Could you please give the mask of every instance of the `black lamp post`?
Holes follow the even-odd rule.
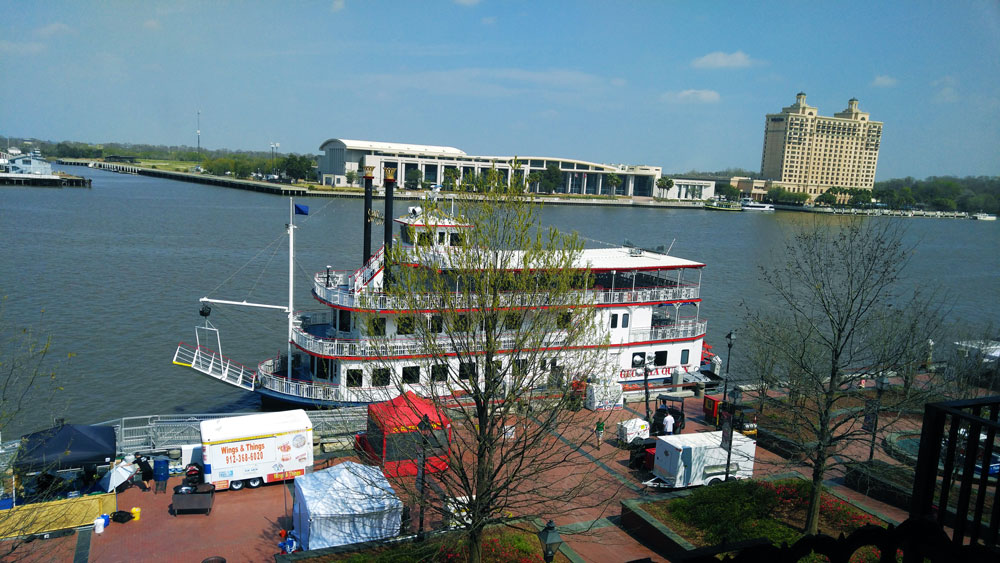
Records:
[[[424,541],[424,492],[425,478],[426,448],[428,441],[433,429],[431,423],[427,414],[424,414],[417,426],[421,436],[421,443],[417,479],[416,483],[419,496],[419,500],[417,540]]]
[[[736,330],[732,330],[726,335],[727,347],[727,357],[726,372],[724,382],[724,393],[723,402],[726,403],[728,395],[728,381],[730,373],[731,350],[736,337]]]
[[[327,264],[326,269],[326,287],[329,288],[330,286],[330,274],[331,266]]]
[[[632,359],[632,365],[634,369],[642,368],[643,372],[644,395],[645,403],[646,419],[647,423],[651,423],[651,418],[649,406],[648,368],[646,370],[645,359],[645,355],[642,353],[634,353]]]
[[[543,558],[546,563],[550,563],[553,561],[555,554],[559,549],[563,542],[560,537],[553,521],[550,519],[546,525],[537,535],[543,548]]]
[[[887,376],[883,374],[878,376],[875,383],[877,392],[875,406],[874,421],[872,425],[872,433],[869,458],[868,459],[870,462],[873,458],[875,448],[877,427],[882,394],[889,386],[889,381]]]

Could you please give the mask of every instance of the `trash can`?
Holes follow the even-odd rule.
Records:
[[[153,465],[153,469],[155,485],[155,490],[154,494],[161,492],[166,492],[166,485],[169,478],[169,458],[165,457],[158,457],[154,459]]]

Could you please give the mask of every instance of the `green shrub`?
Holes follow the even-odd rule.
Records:
[[[763,536],[762,529],[775,533],[771,525],[761,522],[770,518],[779,501],[778,497],[773,489],[761,486],[758,482],[750,480],[736,480],[698,489],[689,496],[672,501],[670,511],[681,520],[705,531],[707,540],[711,543],[734,542]]]

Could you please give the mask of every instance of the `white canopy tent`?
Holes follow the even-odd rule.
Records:
[[[403,504],[379,468],[351,462],[345,462],[333,467],[295,478],[295,496],[293,508],[293,528],[306,550],[311,550],[388,538],[398,535],[401,523]]]

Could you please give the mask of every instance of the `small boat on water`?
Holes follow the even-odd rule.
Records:
[[[742,209],[739,202],[729,201],[721,197],[719,198],[711,198],[706,201],[704,208],[708,210],[725,211],[741,211]]]
[[[755,201],[750,198],[742,198],[740,201],[741,211],[772,212],[776,210],[772,204]]]
[[[976,213],[969,216],[969,218],[973,220],[988,221],[994,221],[997,219],[996,215],[989,214],[980,212],[981,213]]]
[[[449,378],[483,377],[484,367],[460,362],[462,357],[442,329],[442,317],[456,312],[442,309],[438,295],[412,296],[416,299],[426,298],[424,307],[415,308],[387,290],[387,251],[394,245],[415,260],[436,255],[439,259],[423,264],[414,262],[413,267],[427,266],[452,279],[456,298],[464,295],[460,286],[463,270],[450,271],[448,253],[461,252],[464,233],[471,227],[450,214],[411,207],[406,215],[393,219],[391,187],[386,198],[386,243],[371,253],[370,229],[366,224],[365,247],[359,269],[343,271],[323,270],[311,276],[311,294],[322,306],[313,312],[292,310],[292,264],[294,260],[294,217],[301,207],[289,202],[289,304],[285,306],[201,298],[204,326],[196,327],[196,345],[179,343],[172,362],[257,394],[268,404],[313,408],[357,406],[389,400],[409,391],[424,397],[453,395]],[[511,370],[538,369],[562,378],[562,367],[595,350],[601,355],[601,383],[628,393],[642,387],[645,377],[653,385],[706,380],[701,370],[707,322],[699,317],[702,263],[669,255],[667,251],[618,246],[609,248],[584,248],[573,262],[580,306],[593,309],[598,325],[607,329],[607,338],[594,346],[559,346],[559,335],[554,333],[552,344],[532,351],[546,353],[541,366],[529,365],[515,346],[501,351],[496,361]],[[261,362],[254,371],[219,354],[219,332],[208,320],[212,304],[279,309],[288,315],[288,352]],[[550,309],[554,303],[531,300],[529,295],[512,292],[505,298],[525,309]],[[426,341],[413,337],[415,323],[427,323],[427,333],[441,333],[432,359]],[[367,198],[364,219],[377,215]],[[510,339],[517,337],[517,327],[504,327]],[[393,223],[398,226],[398,235],[393,235]]]

